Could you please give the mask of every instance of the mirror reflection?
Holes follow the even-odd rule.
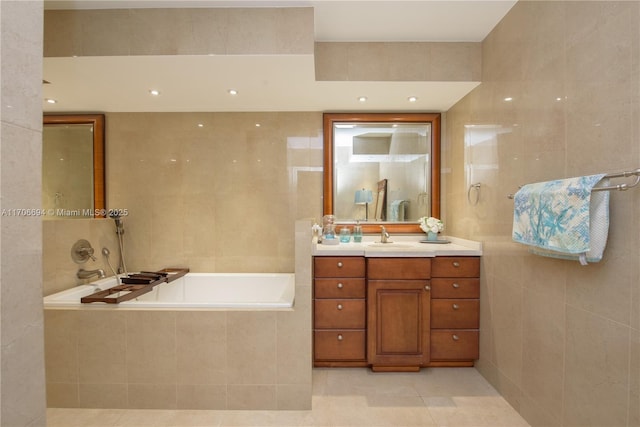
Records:
[[[104,204],[104,115],[76,115],[72,116],[57,115],[43,117],[42,183],[42,206],[47,214],[44,218],[55,219],[91,218],[103,216]]]
[[[325,114],[325,131],[329,131],[331,135],[325,147],[325,174],[329,174],[327,169],[332,169],[325,185],[325,214],[334,214],[339,222],[381,223],[416,224],[422,216],[439,216],[439,114],[375,114],[351,116],[347,114]],[[327,150],[331,151],[332,160],[329,166]],[[331,197],[331,203],[327,203],[327,197]],[[404,227],[403,231],[414,231]]]

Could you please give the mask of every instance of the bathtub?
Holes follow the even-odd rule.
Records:
[[[86,285],[82,285],[48,296],[44,298],[44,308],[68,308],[157,309],[169,309],[173,310],[188,309],[263,310],[291,309],[294,303],[295,289],[295,275],[291,273],[190,273],[169,283],[163,283],[154,287],[153,290],[134,299],[117,304],[97,303],[81,303],[80,299],[97,291],[107,289],[117,284],[114,277],[98,280]]]

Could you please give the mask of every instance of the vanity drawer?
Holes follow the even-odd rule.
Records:
[[[344,361],[365,359],[365,330],[360,330],[356,331],[350,330],[316,330],[314,333],[314,356],[315,360],[335,360]]]
[[[476,278],[433,278],[431,281],[431,298],[480,298],[480,280]]]
[[[432,277],[480,277],[480,257],[450,257],[444,256],[442,257],[435,257],[433,260],[431,273]]]
[[[365,320],[366,304],[364,299],[319,299],[314,301],[315,319],[315,323],[314,327],[317,329],[339,328],[346,329],[363,329],[367,326]]]
[[[365,288],[365,278],[341,278],[337,279],[333,278],[328,279],[314,279],[314,292],[315,298],[365,298],[366,293]]]
[[[429,279],[431,275],[431,258],[390,258],[367,258],[367,278],[375,280],[378,279]]]
[[[479,331],[475,330],[431,330],[431,360],[474,360],[479,358]]]
[[[431,328],[435,329],[444,328],[479,328],[479,299],[435,299],[431,301]]]
[[[314,277],[365,277],[365,264],[364,257],[314,257]]]

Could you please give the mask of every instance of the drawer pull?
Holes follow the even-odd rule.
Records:
[[[460,286],[458,283],[454,283],[452,284],[453,288],[454,288],[458,289]]]
[[[458,310],[459,309],[459,305],[454,303],[452,306],[452,307],[454,310]]]
[[[459,268],[460,264],[458,261],[454,261],[452,264],[453,266],[457,268],[458,266]]]
[[[430,285],[426,285],[424,289],[427,291],[430,291],[431,289]]]
[[[342,310],[343,309],[343,305],[342,304],[338,304],[337,307],[338,310]]]
[[[342,341],[343,340],[343,336],[342,334],[338,334],[337,339],[338,341]]]
[[[452,338],[454,341],[458,341],[459,340],[459,336],[454,334],[453,333]]]
[[[337,265],[338,268],[342,268],[343,267],[343,263],[342,262],[338,262]]]
[[[342,284],[344,283],[338,283],[337,286],[338,289],[342,289],[344,285]]]

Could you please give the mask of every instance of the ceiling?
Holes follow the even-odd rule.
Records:
[[[44,58],[44,79],[52,83],[43,86],[44,98],[57,99],[57,104],[43,103],[44,112],[192,111],[446,111],[480,82],[336,82],[314,81],[314,55],[264,56],[180,56]],[[288,0],[229,1],[205,0],[157,1],[93,0],[71,1],[45,0],[45,9],[91,9],[149,7],[158,8],[181,7],[314,7],[315,41],[482,41],[514,4],[516,0],[384,1],[357,0],[353,1],[319,0],[308,1]],[[151,88],[158,88],[162,95],[153,97],[148,94]],[[237,96],[230,96],[227,91],[231,87],[240,91]],[[409,95],[419,99],[412,103],[407,102]],[[360,96],[368,97],[365,103],[357,101]]]

